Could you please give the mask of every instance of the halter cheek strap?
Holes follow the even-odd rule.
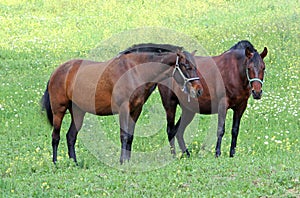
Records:
[[[178,60],[179,62],[179,56],[177,56],[176,61],[175,68],[174,68],[172,76],[174,76],[175,72],[178,71],[184,82],[183,86],[182,91],[185,91],[186,87],[186,84],[191,81],[197,80],[201,80],[200,79],[199,77],[187,78],[185,76],[179,66]]]

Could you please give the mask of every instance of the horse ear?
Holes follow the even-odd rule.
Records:
[[[264,47],[264,49],[262,53],[260,55],[263,60],[267,55],[268,51],[267,47]]]
[[[192,56],[196,56],[195,55],[197,51],[198,50],[194,50],[191,54]]]
[[[250,49],[248,46],[245,50],[245,53],[246,57],[250,59],[251,57],[252,59],[253,54],[250,50]]]

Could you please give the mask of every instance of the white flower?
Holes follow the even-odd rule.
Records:
[[[275,140],[275,143],[281,144],[283,142],[280,140]]]

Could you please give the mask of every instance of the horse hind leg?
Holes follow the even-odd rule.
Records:
[[[82,126],[85,113],[85,112],[82,111],[74,104],[73,103],[69,109],[71,116],[72,121],[71,122],[69,129],[66,135],[68,150],[69,159],[70,158],[72,158],[77,165],[77,162],[75,150],[75,144],[77,139],[77,135]]]
[[[174,158],[176,156],[175,143],[175,136],[180,122],[180,118],[177,122],[176,127],[175,124],[175,120],[176,108],[179,103],[179,102],[176,96],[172,91],[172,90],[167,87],[167,86],[160,84],[158,84],[158,87],[162,103],[166,114],[167,126],[167,131],[168,139],[170,147],[171,154],[172,154]]]
[[[171,104],[171,101],[168,106],[166,105],[164,105],[165,110],[166,114],[167,124],[167,130],[168,142],[169,140],[171,154],[175,157],[176,155],[175,142],[175,138],[174,138],[176,134],[181,121],[181,119],[180,117],[175,126],[175,122],[176,106],[177,105],[175,101],[174,103],[173,100]]]
[[[175,138],[174,138],[176,134],[180,121],[180,119],[179,119],[175,127],[174,125],[174,121],[172,122],[173,121],[169,122],[168,120],[167,127],[167,133],[170,146],[170,149],[171,153],[173,156],[174,158],[176,155],[175,142]]]
[[[55,107],[54,109],[55,111],[53,113],[53,126],[52,139],[53,157],[53,163],[56,164],[57,160],[57,151],[60,139],[60,133],[62,121],[64,117],[66,109],[64,106],[62,106],[57,110]]]

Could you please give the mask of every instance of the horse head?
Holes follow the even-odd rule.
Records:
[[[203,89],[199,76],[200,74],[197,69],[195,59],[194,61],[194,56],[196,51],[190,53],[186,51],[177,51],[177,57],[174,70],[173,72],[173,76],[177,83],[181,85],[182,85],[182,91],[186,93],[193,98],[196,98],[202,95]]]
[[[245,54],[247,58],[246,65],[246,73],[247,79],[251,88],[251,92],[254,99],[260,99],[262,95],[262,88],[264,76],[265,68],[265,64],[263,60],[266,56],[268,52],[267,48],[265,47],[262,53],[258,54],[259,53],[255,51],[253,52],[247,47],[245,50]]]

